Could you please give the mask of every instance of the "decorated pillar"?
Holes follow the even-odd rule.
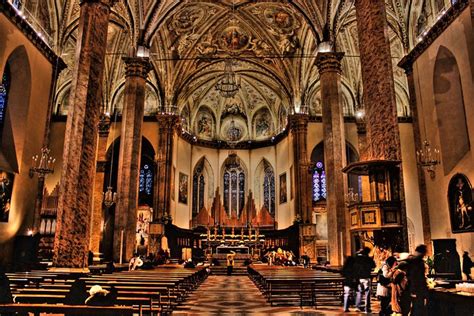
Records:
[[[357,166],[352,171],[356,173],[368,175],[369,182],[377,189],[371,193],[370,200],[377,204],[378,210],[374,219],[378,232],[369,228],[372,219],[370,213],[359,207],[359,221],[355,222],[356,215],[355,208],[351,212],[351,222],[355,223],[353,227],[353,232],[357,232],[362,239],[371,240],[377,245],[383,245],[386,241],[391,239],[391,247],[399,246],[408,247],[405,205],[404,200],[403,177],[401,162],[401,149],[393,74],[393,67],[389,41],[386,31],[388,27],[384,0],[356,0],[355,5],[358,28],[358,35],[363,88],[364,92],[363,99],[365,111],[366,145],[365,160]],[[394,230],[389,232],[388,226]],[[363,197],[367,192],[362,192]]]
[[[63,155],[63,163],[57,221],[57,230],[54,245],[53,266],[60,268],[68,268],[83,269],[87,267],[87,256],[89,248],[89,244],[93,189],[95,169],[95,158],[97,142],[97,130],[101,101],[100,88],[103,76],[104,62],[107,43],[107,34],[110,10],[115,0],[81,0],[80,5],[80,14],[75,66],[72,77],[71,93],[69,102],[70,106],[67,121]]]
[[[365,115],[367,134],[367,160],[400,160],[401,156],[400,141],[394,84],[391,54],[389,41],[384,30],[388,29],[384,0],[356,0],[355,4],[357,19],[360,56],[364,93],[363,98],[365,109]]]
[[[154,199],[154,221],[161,221],[164,217],[166,215],[170,216],[171,190],[173,190],[171,177],[172,172],[173,145],[175,128],[179,121],[178,116],[173,113],[163,112],[157,115],[159,129],[158,136],[158,146],[156,158],[156,179]]]
[[[310,172],[310,163],[307,150],[307,139],[308,115],[301,113],[291,114],[289,118],[290,122],[290,126],[293,137],[294,160],[295,172],[295,210],[296,216],[300,218],[303,223],[307,224],[311,223],[312,207],[312,198],[311,194],[312,184]]]
[[[124,60],[126,68],[125,95],[124,106],[122,114],[121,137],[118,166],[117,195],[118,198],[115,216],[114,239],[114,258],[120,262],[120,254],[122,261],[126,261],[130,259],[135,251],[136,243],[136,230],[138,199],[140,163],[142,136],[142,125],[144,112],[146,83],[146,79],[151,66],[148,58],[142,57],[126,57]]]
[[[345,219],[346,213],[344,197],[346,185],[346,178],[341,169],[346,165],[345,140],[342,101],[341,76],[341,60],[345,54],[338,52],[325,52],[323,53],[318,53],[316,61],[320,76],[321,97],[322,107],[322,116],[324,143],[324,153],[327,193],[326,202],[327,214],[329,261],[335,265],[342,265],[345,241]]]
[[[107,148],[107,141],[109,134],[111,121],[109,115],[101,114],[98,127],[98,142],[96,166],[96,172],[94,180],[93,207],[91,225],[90,249],[94,254],[94,261],[99,261],[100,257],[99,248],[102,235],[102,228],[104,219],[103,200],[103,195],[104,191],[103,189],[105,177],[105,170],[107,162],[106,154]]]

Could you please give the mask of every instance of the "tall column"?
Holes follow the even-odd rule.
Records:
[[[137,217],[140,163],[142,136],[142,126],[144,111],[146,84],[146,79],[151,66],[148,58],[138,57],[128,57],[124,59],[126,67],[125,97],[122,115],[121,134],[118,169],[117,192],[118,199],[115,217],[114,242],[114,258],[120,261],[120,254],[122,254],[122,260],[126,261],[131,258],[135,249],[136,241],[136,225]]]
[[[418,178],[418,182],[419,188],[421,209],[423,233],[424,244],[428,246],[428,253],[432,255],[431,233],[429,213],[429,209],[426,183],[425,172],[421,166],[417,164]],[[415,148],[422,148],[422,140],[417,106],[415,84],[412,64],[411,64],[404,67],[407,78],[408,87],[410,99],[409,98],[410,111],[412,118]]]
[[[318,53],[316,61],[320,76],[321,97],[322,107],[322,116],[324,143],[324,154],[327,190],[326,205],[327,211],[329,260],[331,264],[342,265],[345,240],[345,221],[346,211],[344,197],[346,185],[345,176],[341,170],[346,164],[345,141],[342,103],[341,74],[341,60],[345,54],[338,52],[327,52],[325,53]]]
[[[97,158],[96,167],[96,172],[94,180],[94,184],[93,207],[91,225],[90,249],[94,254],[94,261],[99,261],[99,251],[102,234],[102,227],[104,218],[103,201],[103,195],[104,191],[103,189],[105,177],[105,169],[107,162],[106,154],[107,148],[107,141],[110,129],[110,117],[102,113],[99,120]]]
[[[389,160],[394,161],[401,160],[401,154],[400,135],[398,122],[390,45],[386,30],[388,28],[386,15],[385,0],[356,0],[355,5],[358,28],[359,49],[364,93],[363,102],[364,100],[367,137],[366,141],[367,147],[367,160]],[[400,192],[401,222],[403,229],[403,244],[408,247],[407,223],[404,199],[403,172],[400,165]]]
[[[107,40],[107,34],[110,9],[115,0],[81,0],[80,5],[80,15],[77,45],[77,52],[69,103],[70,104],[66,128],[63,158],[63,164],[57,220],[57,230],[54,245],[53,266],[58,267],[83,269],[87,267],[87,256],[89,245],[90,224],[92,204],[93,183],[95,168],[96,138],[101,96],[99,87],[102,81]]]
[[[395,95],[390,45],[385,32],[387,28],[385,5],[384,0],[356,0],[355,4],[358,27],[359,48],[364,92],[363,98],[365,107],[366,117],[368,160],[400,160],[401,156],[400,149],[400,140]]]
[[[290,116],[290,126],[293,137],[295,176],[295,211],[297,216],[299,215],[303,222],[304,223],[311,223],[312,205],[311,189],[312,187],[311,177],[309,172],[310,164],[307,151],[307,139],[308,115],[306,114],[297,113]]]
[[[154,215],[154,221],[160,221],[160,220],[166,212],[169,216],[170,214],[171,190],[175,188],[171,188],[172,178],[171,180],[172,167],[174,132],[176,125],[179,121],[177,116],[172,113],[159,113],[157,117],[159,127],[158,142],[158,147],[156,161],[156,181],[154,199],[154,206],[155,210]]]

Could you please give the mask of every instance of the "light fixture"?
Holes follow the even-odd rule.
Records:
[[[232,67],[233,63],[233,59],[226,59],[225,62],[224,72],[221,78],[217,80],[215,87],[216,90],[220,92],[221,96],[225,98],[231,98],[235,96],[241,87],[240,79],[234,72]]]
[[[116,202],[116,195],[117,193],[112,191],[113,187],[109,186],[107,187],[107,191],[103,193],[104,197],[103,202],[107,209],[113,206]],[[111,172],[112,174],[112,171]]]
[[[422,143],[420,148],[416,150],[417,164],[424,169],[429,173],[431,179],[434,179],[436,175],[435,170],[436,165],[440,164],[440,152],[438,148],[432,147],[430,143],[427,138],[426,124],[424,112],[422,96],[420,94],[420,104],[419,102],[420,113],[423,119],[423,131],[425,136],[425,140]],[[419,77],[418,79],[418,87],[420,87]],[[417,69],[419,67],[416,65]]]
[[[440,151],[436,148],[432,148],[428,140],[426,139],[422,143],[422,148],[416,151],[417,161],[418,165],[427,170],[431,178],[435,178],[435,166],[440,163],[439,157]]]
[[[112,144],[111,161],[109,173],[109,179],[107,189],[107,191],[103,193],[103,201],[104,205],[107,209],[113,206],[117,201],[117,193],[113,192],[112,181],[114,158],[115,145],[113,142]],[[118,111],[115,108],[114,123],[113,121],[114,126],[117,120]],[[105,119],[109,117],[110,113],[108,112],[100,119]],[[115,133],[115,128],[114,130],[114,135]],[[115,140],[115,134],[114,136],[113,140],[114,138]]]
[[[29,174],[31,178],[36,174],[38,178],[43,179],[49,174],[54,172],[54,167],[55,159],[50,154],[50,149],[43,147],[41,150],[41,155],[36,155],[32,157],[32,166],[29,171]]]
[[[334,50],[334,46],[332,41],[322,41],[318,46],[318,47],[317,51],[320,53],[324,53],[333,52]]]

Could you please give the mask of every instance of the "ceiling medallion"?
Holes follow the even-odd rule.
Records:
[[[220,93],[222,97],[227,98],[231,98],[235,96],[241,87],[241,83],[240,78],[235,73],[232,68],[233,60],[228,58],[225,62],[224,72],[222,76],[218,79],[216,83],[215,88]]]

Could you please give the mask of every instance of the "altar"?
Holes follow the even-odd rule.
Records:
[[[236,246],[221,245],[216,247],[216,254],[228,254],[233,252],[236,254],[249,254],[249,247],[243,245],[237,246]]]

